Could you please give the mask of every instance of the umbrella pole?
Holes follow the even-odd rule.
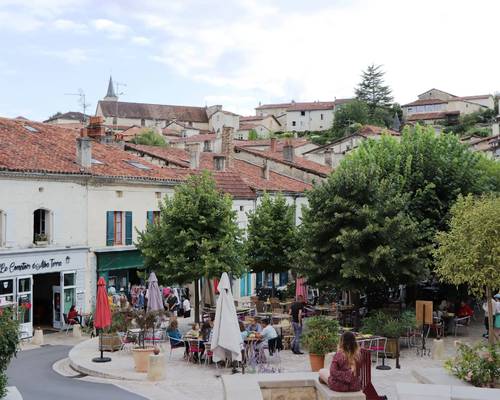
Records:
[[[102,329],[101,327],[99,334],[99,343],[100,353],[100,357],[93,358],[92,361],[95,362],[100,363],[112,361],[110,357],[103,357],[102,335]]]

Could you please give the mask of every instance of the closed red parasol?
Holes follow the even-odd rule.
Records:
[[[92,361],[97,362],[108,362],[112,359],[108,357],[103,357],[102,340],[102,330],[111,325],[111,312],[106,291],[106,283],[104,278],[100,277],[97,284],[97,290],[96,307],[94,319],[94,327],[99,330],[99,345],[101,356],[93,359]]]
[[[99,329],[103,329],[111,325],[111,313],[107,295],[106,290],[106,283],[103,277],[100,277],[97,284],[97,290],[96,307],[94,319],[94,324],[95,328]]]

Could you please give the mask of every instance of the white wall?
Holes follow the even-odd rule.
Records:
[[[287,131],[295,131],[299,132],[304,131],[317,131],[326,130],[332,127],[334,118],[334,113],[333,108],[329,110],[319,110],[297,111],[287,111]]]
[[[233,128],[236,132],[239,128],[239,116],[231,114],[225,113],[222,111],[216,111],[211,117],[209,121],[209,129],[217,133],[222,133],[222,129],[224,126]]]
[[[87,196],[86,187],[77,183],[31,179],[9,179],[1,178],[0,183],[0,210],[4,213],[5,235],[5,245],[9,248],[27,248],[33,246],[33,214],[36,209],[42,208],[50,211],[50,246],[70,246],[85,245],[87,241],[86,229],[87,223]]]

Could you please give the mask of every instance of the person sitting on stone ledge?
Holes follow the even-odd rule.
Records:
[[[341,337],[336,354],[333,358],[329,371],[325,369],[320,370],[320,380],[328,385],[331,390],[338,392],[356,392],[361,390],[361,379],[357,372],[360,362],[360,350],[358,345],[352,332],[345,332]]]

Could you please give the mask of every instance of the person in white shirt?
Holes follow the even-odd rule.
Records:
[[[485,301],[482,307],[485,313],[484,323],[485,329],[486,327],[486,333],[482,335],[484,336],[482,337],[487,338],[489,337],[489,312],[488,301]],[[491,301],[492,311],[493,317],[492,322],[494,328],[495,325],[495,316],[497,309],[497,304],[494,298],[492,298],[488,300]]]
[[[190,314],[191,308],[189,299],[186,297],[183,302],[182,305],[184,313],[184,318],[189,318],[190,316]]]
[[[265,321],[262,321],[263,328],[261,334],[263,340],[268,341],[277,337],[277,333],[275,329],[272,325],[270,325],[268,320],[263,320]]]

